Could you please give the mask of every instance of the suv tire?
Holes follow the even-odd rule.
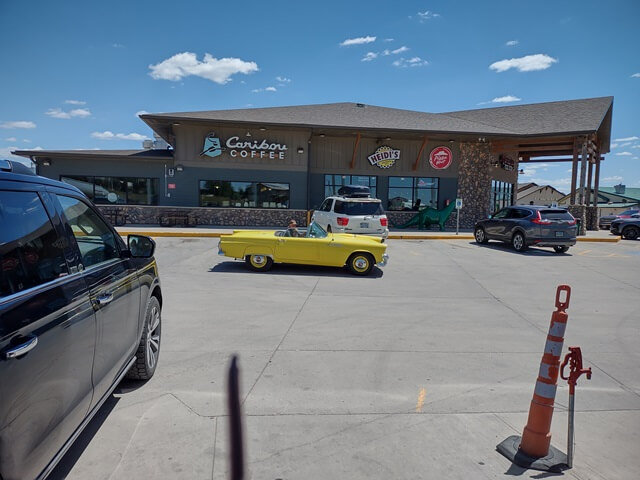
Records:
[[[528,247],[526,244],[525,237],[523,233],[521,232],[517,232],[513,235],[512,240],[512,242],[511,242],[514,249],[518,252],[522,252],[526,251]]]
[[[631,239],[629,240],[637,239],[640,235],[640,230],[638,227],[634,226],[626,226],[622,231],[622,237],[626,239]]]
[[[136,354],[136,362],[127,373],[126,377],[130,379],[143,380],[149,380],[153,375],[157,366],[160,351],[161,329],[161,308],[158,299],[153,295],[149,300],[146,308],[143,329],[140,342]]]
[[[488,243],[488,238],[487,238],[485,230],[481,227],[477,227],[475,230],[474,235],[476,243],[480,244],[484,244]]]

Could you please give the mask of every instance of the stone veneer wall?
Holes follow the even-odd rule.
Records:
[[[299,226],[306,226],[307,210],[271,209],[246,209],[224,208],[188,207],[131,206],[127,205],[96,205],[114,224],[121,225],[125,224],[136,225],[163,225],[169,223],[178,226],[240,226],[244,227],[263,226],[267,227],[278,226],[286,227],[291,218],[295,219]],[[174,221],[168,221],[171,217]]]
[[[472,229],[476,221],[487,217],[490,200],[491,180],[490,167],[492,156],[490,143],[460,143],[460,161],[457,197],[463,199],[463,207],[460,212],[460,228]],[[451,216],[447,224],[448,226],[452,219],[455,227],[455,211]]]
[[[585,235],[587,230],[598,230],[598,208],[594,206],[576,205],[571,205],[567,207],[569,211],[580,223],[580,230],[577,235]]]

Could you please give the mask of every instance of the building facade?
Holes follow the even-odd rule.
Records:
[[[486,118],[476,118],[481,111],[434,114],[348,103],[322,105],[140,115],[155,133],[156,142],[145,142],[145,149],[133,151],[20,151],[14,153],[33,159],[39,174],[72,183],[85,192],[115,223],[262,226],[284,225],[290,217],[305,224],[309,213],[344,184],[366,185],[380,199],[393,223],[402,223],[425,207],[440,209],[459,198],[464,203],[460,213],[460,226],[468,229],[479,219],[515,201],[519,164],[523,159],[520,145],[525,143],[566,141],[566,132],[542,129],[531,137],[527,106],[484,109]],[[580,135],[609,134],[602,130],[602,119],[611,113],[612,99],[607,98],[552,103],[555,108],[597,110],[601,123],[588,126]],[[524,133],[518,133],[514,124],[519,118]],[[511,118],[490,121],[498,114]]]

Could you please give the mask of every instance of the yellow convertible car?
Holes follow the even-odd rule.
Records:
[[[334,234],[328,233],[313,221],[304,234],[298,237],[288,236],[288,231],[244,230],[236,230],[230,235],[221,235],[218,254],[237,259],[244,259],[248,267],[255,271],[268,271],[274,263],[282,263],[342,267],[346,265],[354,275],[369,275],[373,269],[374,265],[383,266],[387,263],[386,245],[383,239],[370,236],[347,234]]]

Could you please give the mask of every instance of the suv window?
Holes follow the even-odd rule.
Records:
[[[0,279],[0,298],[53,280],[68,274],[68,269],[63,253],[63,243],[56,233],[37,192],[19,192],[1,191],[0,196],[0,252],[0,261],[2,272]]]
[[[542,219],[555,220],[570,220],[568,221],[574,220],[572,216],[568,211],[564,210],[541,210],[540,213]]]
[[[319,209],[321,211],[331,211],[331,207],[333,200],[331,199],[326,199],[323,203]]]
[[[335,213],[347,215],[381,215],[384,213],[382,207],[381,202],[347,202],[339,200],[336,200],[334,208]]]
[[[80,250],[83,265],[85,268],[119,257],[119,253],[115,237],[109,228],[91,208],[83,202],[74,198],[58,195],[57,197],[61,204],[65,215],[77,242]]]

